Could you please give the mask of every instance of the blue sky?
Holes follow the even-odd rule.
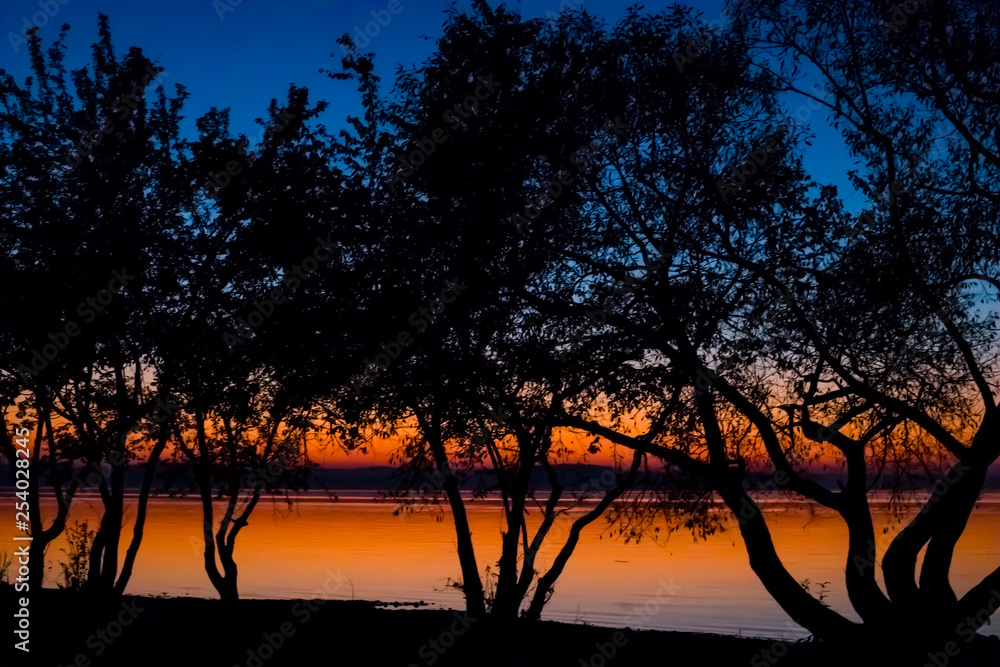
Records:
[[[334,82],[317,70],[325,67],[338,71],[341,51],[335,40],[345,33],[355,34],[373,20],[372,12],[391,19],[379,29],[365,50],[375,51],[378,72],[387,86],[397,64],[414,65],[429,55],[442,31],[449,0],[169,0],[4,0],[0,9],[0,66],[21,79],[28,73],[28,58],[24,45],[12,44],[10,33],[20,36],[25,20],[42,24],[40,32],[46,41],[54,39],[62,23],[70,23],[69,67],[78,67],[89,60],[89,45],[97,39],[97,13],[109,15],[114,43],[121,54],[134,44],[168,70],[163,82],[171,91],[174,83],[183,83],[190,92],[184,129],[194,136],[194,119],[213,107],[231,107],[233,133],[256,137],[260,131],[253,119],[263,116],[271,98],[284,99],[289,83],[309,87],[311,99],[326,99],[332,105],[324,120],[333,129],[347,114],[360,112],[352,82]],[[843,195],[850,191],[844,172],[851,166],[840,138],[827,128],[824,114],[815,112],[807,123],[814,126],[818,137],[805,156],[807,168],[816,180],[838,184]],[[616,22],[633,2],[606,0],[568,0],[611,22]],[[561,0],[524,0],[505,3],[530,18],[558,11]],[[687,4],[700,9],[706,22],[719,19],[724,6],[723,0],[690,0]],[[642,2],[645,11],[656,12],[674,2]],[[848,207],[855,211],[863,202],[852,195]],[[470,0],[462,0],[455,5],[461,10],[471,8]],[[400,3],[394,15],[387,11],[391,1]],[[788,110],[793,113],[799,101]]]

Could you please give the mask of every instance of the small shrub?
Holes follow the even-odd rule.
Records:
[[[86,580],[89,564],[90,547],[96,533],[88,528],[88,523],[84,522],[75,522],[72,527],[67,528],[68,549],[62,549],[63,553],[67,554],[69,561],[59,563],[63,573],[64,583],[57,583],[58,588],[73,590],[80,590]]]
[[[5,552],[0,552],[0,582],[4,582],[8,581],[8,573],[9,569],[13,563],[13,556]]]

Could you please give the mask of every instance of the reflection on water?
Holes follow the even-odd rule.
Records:
[[[338,597],[390,601],[425,601],[437,606],[462,607],[462,594],[449,584],[459,572],[453,528],[449,514],[432,511],[394,517],[392,504],[372,502],[372,492],[338,492],[338,503],[321,496],[299,496],[295,507],[262,501],[237,541],[240,594],[247,598],[292,598],[314,596],[332,569],[350,578]],[[597,521],[584,534],[561,578],[544,618],[611,626],[627,624],[655,629],[702,631],[796,639],[807,634],[792,624],[754,576],[735,528],[695,544],[688,533],[678,533],[665,540],[626,544],[601,531],[607,526]],[[143,542],[127,592],[133,594],[216,597],[202,566],[201,510],[197,499],[152,498]],[[846,527],[833,513],[814,510],[805,505],[777,504],[768,507],[768,520],[781,557],[797,580],[809,582],[810,590],[838,610],[853,616],[842,584],[845,565]],[[960,595],[1000,564],[1000,496],[991,495],[981,502],[959,544],[953,568],[953,584]],[[471,504],[470,518],[480,571],[499,557],[501,518],[498,505],[488,501]],[[97,523],[100,502],[97,498],[79,498],[70,518]],[[64,541],[49,547],[50,580],[55,582]],[[539,569],[546,569],[557,549],[550,543],[537,560]],[[983,631],[1000,636],[1000,617]],[[887,515],[876,517],[877,530],[890,525]],[[567,522],[552,533],[564,539]],[[879,541],[879,558],[892,534]],[[124,538],[131,538],[131,523],[127,523]],[[664,593],[672,586],[673,596]]]

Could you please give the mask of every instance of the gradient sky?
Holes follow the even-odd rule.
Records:
[[[0,50],[0,65],[21,80],[28,72],[28,56],[22,44],[16,53],[9,34],[21,35],[25,18],[39,17],[40,31],[46,42],[55,38],[62,23],[71,24],[68,59],[71,69],[90,61],[89,45],[96,40],[97,13],[109,15],[114,42],[120,54],[134,44],[168,70],[163,82],[171,91],[174,83],[183,83],[190,92],[183,129],[194,137],[194,119],[213,107],[232,107],[232,131],[254,138],[261,132],[254,119],[263,116],[271,98],[284,99],[290,82],[308,87],[313,99],[327,99],[331,106],[324,119],[330,129],[337,129],[346,115],[361,112],[352,82],[334,82],[318,71],[321,67],[339,70],[340,47],[335,40],[373,20],[371,12],[384,12],[391,0],[123,0],[5,0],[0,7],[0,28],[4,37]],[[364,49],[376,52],[377,70],[388,90],[396,65],[414,66],[430,54],[442,30],[450,0],[398,0],[402,8]],[[806,147],[806,166],[816,180],[837,184],[842,194],[853,192],[844,176],[851,162],[838,135],[827,128],[824,114],[813,113],[809,123],[818,135],[813,147]],[[598,0],[524,0],[506,3],[526,17],[540,17],[559,10],[560,2],[573,3],[613,23],[620,19],[632,1]],[[689,0],[686,4],[697,7],[706,23],[720,18],[724,0]],[[676,3],[659,0],[642,3],[645,11],[653,13]],[[865,202],[851,194],[848,209],[857,210]],[[459,10],[471,9],[471,0],[454,3]],[[43,13],[45,7],[57,10],[51,19]],[[789,113],[802,104],[792,100]]]
[[[4,0],[0,6],[0,66],[21,81],[30,73],[26,46],[12,43],[11,35],[20,36],[26,20],[37,20],[45,44],[55,39],[62,24],[71,24],[67,62],[70,70],[90,63],[90,46],[97,38],[97,13],[109,15],[115,49],[124,55],[133,44],[167,70],[162,82],[172,94],[174,83],[183,83],[190,93],[182,128],[192,139],[195,135],[195,119],[213,107],[231,107],[232,132],[255,138],[261,134],[255,119],[264,115],[271,98],[284,99],[290,82],[310,88],[311,100],[325,99],[331,104],[323,119],[332,132],[342,127],[345,116],[361,112],[353,82],[332,81],[318,70],[325,67],[338,72],[342,48],[335,41],[345,33],[353,34],[373,20],[372,11],[383,13],[392,0],[140,0]],[[397,0],[402,7],[363,49],[375,52],[377,69],[388,92],[397,65],[412,66],[429,56],[442,32],[450,0]],[[817,181],[837,184],[842,194],[853,193],[845,176],[852,163],[838,135],[829,128],[824,114],[812,112],[807,123],[817,135],[805,156],[806,167]],[[611,23],[618,22],[632,2],[609,0],[564,0],[584,8]],[[506,4],[527,17],[541,17],[559,10],[561,0],[524,0]],[[690,0],[708,23],[722,17],[723,0]],[[655,13],[676,3],[659,0],[642,3],[646,12]],[[858,211],[864,202],[857,194],[848,194],[848,210]],[[367,459],[354,454],[349,461],[356,464],[381,463],[382,455]],[[793,115],[803,102],[789,99],[788,113]],[[459,10],[471,10],[471,0],[454,3]],[[317,456],[322,462],[331,462],[328,451]],[[333,461],[345,463],[343,456],[335,453]]]

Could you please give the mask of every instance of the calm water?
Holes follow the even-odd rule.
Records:
[[[461,594],[447,584],[459,573],[451,515],[432,511],[394,517],[392,504],[372,502],[372,492],[340,492],[338,503],[321,496],[300,496],[291,511],[285,504],[262,501],[236,543],[240,593],[245,598],[284,598],[317,597],[331,569],[349,579],[333,598],[413,602],[424,601],[439,607],[462,607]],[[656,629],[712,632],[797,639],[808,634],[792,624],[753,574],[735,528],[697,543],[686,533],[676,533],[668,539],[627,544],[602,531],[607,525],[599,519],[585,533],[560,580],[544,617],[553,620]],[[161,498],[151,499],[144,539],[127,593],[142,595],[216,597],[202,566],[201,510],[197,500]],[[825,600],[836,609],[852,616],[843,586],[846,528],[834,514],[804,505],[775,504],[768,508],[768,520],[781,556],[798,581],[808,580],[815,596],[826,581]],[[982,500],[958,546],[952,583],[961,595],[1000,563],[1000,496],[992,495]],[[472,504],[470,516],[480,570],[498,559],[501,517],[495,502]],[[96,524],[100,502],[97,498],[77,498],[70,518]],[[55,582],[64,542],[49,547],[50,581]],[[546,568],[556,551],[551,545],[540,554],[538,569]],[[1000,637],[1000,617],[983,631]],[[890,526],[888,516],[878,516],[876,527]],[[566,522],[552,533],[564,539]],[[125,533],[130,537],[133,503]],[[893,530],[879,545],[880,556]]]

